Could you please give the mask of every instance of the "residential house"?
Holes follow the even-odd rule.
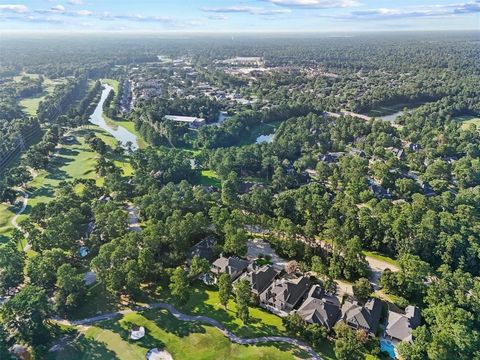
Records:
[[[281,316],[285,316],[298,305],[311,286],[311,280],[307,277],[302,276],[295,279],[286,279],[284,278],[276,281],[262,293],[260,295],[260,305],[275,313],[279,314]]]
[[[381,301],[373,297],[372,299],[368,300],[364,306],[361,305],[357,302],[346,301],[342,307],[342,316],[341,318],[346,324],[355,329],[362,329],[366,331],[368,335],[373,337],[376,335],[379,323],[383,305]]]
[[[240,184],[239,191],[240,194],[246,194],[250,192],[253,188],[259,188],[264,189],[265,187],[265,185],[261,183],[253,182],[249,181],[245,181]]]
[[[389,150],[396,158],[400,160],[405,158],[405,154],[403,149],[401,149],[393,147],[388,147],[387,150]]]
[[[407,306],[405,310],[405,314],[400,314],[389,310],[387,325],[385,333],[385,337],[390,340],[394,343],[398,343],[402,341],[412,342],[412,332],[416,327],[420,325],[421,317],[419,308],[415,306]]]
[[[367,156],[365,152],[366,151],[360,150],[362,149],[352,148],[350,151],[350,155],[354,155],[364,158],[368,157]]]
[[[217,254],[216,248],[217,242],[217,238],[210,236],[205,238],[198,243],[191,247],[188,252],[188,263],[194,258],[192,257],[198,256],[209,261],[213,261]]]
[[[370,180],[369,181],[369,188],[377,199],[389,199],[392,197],[389,191],[372,179]]]
[[[268,286],[272,283],[278,274],[278,272],[270,265],[265,265],[263,266],[248,272],[241,276],[239,280],[244,279],[248,281],[251,285],[252,293],[257,296],[261,296],[259,295],[266,290]]]
[[[331,152],[324,155],[320,158],[320,160],[330,165],[338,162],[341,156],[345,155],[344,154],[343,152]]]
[[[232,281],[236,279],[248,268],[249,262],[245,260],[235,257],[231,257],[227,258],[223,256],[219,258],[212,264],[211,271],[218,278],[221,274],[226,273],[230,275]]]
[[[310,290],[307,298],[300,307],[296,313],[305,321],[312,324],[318,324],[324,326],[329,330],[333,328],[333,327],[339,319],[341,314],[339,300],[334,296],[326,293],[322,287],[318,285],[314,285]]]

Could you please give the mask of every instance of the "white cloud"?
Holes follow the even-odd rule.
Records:
[[[217,13],[213,13],[205,16],[211,20],[227,20],[228,18],[229,17],[224,14]]]
[[[480,0],[472,2],[437,5],[414,6],[402,8],[381,8],[356,11],[343,15],[338,15],[328,16],[331,17],[348,20],[352,19],[357,20],[384,20],[410,18],[429,17],[446,17],[474,13],[480,13]]]
[[[56,5],[50,8],[50,12],[59,13],[64,13],[66,10],[64,6],[59,4],[60,5]]]
[[[91,16],[93,14],[92,11],[86,10],[80,10],[75,13],[79,16]]]
[[[263,0],[279,6],[298,8],[304,8],[308,9],[317,8],[323,9],[330,8],[343,8],[357,6],[361,4],[356,0]]]
[[[26,13],[27,11],[28,13],[28,7],[24,5],[8,4],[5,5],[0,5],[0,11],[3,12]]]
[[[271,15],[275,15],[289,13],[292,11],[288,9],[267,9],[260,7],[238,6],[229,6],[227,7],[206,7],[201,9],[205,12],[216,13],[222,14],[229,13],[245,13],[253,15],[264,15],[266,16]]]
[[[85,5],[85,2],[82,0],[69,0],[68,3],[68,4],[75,5]]]

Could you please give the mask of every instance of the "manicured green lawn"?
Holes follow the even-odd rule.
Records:
[[[470,116],[462,116],[460,117],[456,117],[455,120],[458,121],[462,122],[462,124],[461,128],[465,130],[469,128],[472,124],[476,125],[477,129],[480,127],[480,117]]]
[[[112,86],[113,90],[114,90],[115,94],[118,94],[119,90],[119,81],[114,79],[108,79],[104,78],[106,79],[101,79],[101,82],[108,85]]]
[[[32,116],[36,116],[37,111],[39,104],[47,95],[52,93],[57,82],[50,80],[52,79],[45,78],[43,83],[44,87],[43,93],[39,95],[34,97],[30,97],[20,100],[19,104],[24,108],[27,115]],[[26,74],[30,77],[37,78],[39,74]]]
[[[46,94],[47,93],[43,93],[43,94],[37,97],[26,98],[22,99],[19,103],[24,109],[28,116],[36,116],[37,110],[40,102],[45,98]]]
[[[218,175],[215,171],[211,170],[202,170],[201,173],[196,182],[196,184],[201,185],[209,185],[214,186],[220,188],[221,186],[221,181]]]
[[[296,348],[288,345],[278,344],[269,344],[258,346],[244,346],[231,343],[220,331],[215,328],[198,323],[190,323],[177,320],[165,310],[150,310],[140,313],[133,313],[125,315],[122,319],[103,322],[91,327],[71,345],[55,355],[49,354],[48,359],[63,359],[67,360],[82,359],[103,359],[138,360],[145,359],[145,355],[148,350],[155,347],[165,349],[177,360],[249,359],[265,359],[286,360],[295,359],[295,355],[305,359],[305,354]],[[146,337],[136,342],[128,339],[129,331],[134,326],[143,326],[146,330]]]

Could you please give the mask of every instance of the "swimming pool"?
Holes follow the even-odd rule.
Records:
[[[380,342],[380,348],[382,352],[387,352],[390,357],[390,358],[394,359],[396,358],[395,347],[392,342],[386,339],[381,339]]]

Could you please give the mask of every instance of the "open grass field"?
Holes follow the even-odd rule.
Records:
[[[209,185],[214,186],[218,188],[221,188],[221,181],[218,175],[215,171],[211,170],[202,170],[196,182],[196,184],[201,185]]]
[[[64,360],[103,359],[137,360],[145,359],[145,355],[148,350],[155,347],[167,350],[177,360],[250,359],[269,359],[282,360],[293,359],[297,357],[304,358],[304,354],[294,347],[278,344],[270,344],[259,346],[244,346],[231,343],[221,332],[214,328],[197,323],[188,323],[177,320],[165,310],[150,310],[145,312],[127,314],[121,320],[103,322],[82,331],[82,335],[61,351],[54,354],[50,353],[47,360],[60,359]],[[143,326],[146,330],[146,336],[141,340],[134,342],[128,339],[129,331],[133,326]]]
[[[392,105],[386,106],[380,106],[375,109],[366,112],[366,115],[373,117],[378,117],[387,116],[393,114],[397,112],[402,111],[406,108],[410,110],[426,103],[423,102],[413,102],[409,103],[400,103]]]
[[[480,117],[472,116],[461,116],[454,119],[457,121],[462,122],[462,124],[461,128],[464,129],[468,129],[472,124],[476,126],[478,130],[480,127]]]
[[[30,97],[22,99],[19,103],[24,109],[28,116],[36,116],[37,111],[39,104],[45,97],[53,92],[55,86],[62,81],[54,81],[50,79],[45,78],[43,83],[44,89],[43,93],[39,95],[34,97]],[[27,76],[35,78],[39,76],[38,74],[24,74]],[[14,77],[18,82],[22,76]]]

